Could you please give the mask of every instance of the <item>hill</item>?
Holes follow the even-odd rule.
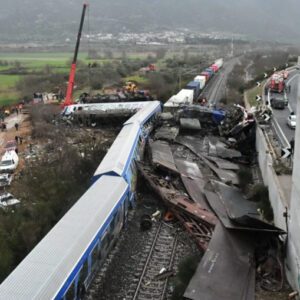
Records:
[[[300,36],[299,28],[300,20],[297,14],[300,7],[300,2],[296,0],[267,0],[263,1],[259,0],[186,0],[182,1],[166,0],[117,0],[113,1],[101,0],[90,1],[89,17],[90,32],[135,32],[166,29],[187,28],[198,31],[207,32],[215,31],[240,33],[256,39],[264,39],[280,41],[296,41]],[[10,0],[1,4],[0,17],[0,37],[2,41],[53,41],[64,40],[68,37],[76,35],[81,11],[81,1],[73,0],[50,0],[46,1],[34,0]]]

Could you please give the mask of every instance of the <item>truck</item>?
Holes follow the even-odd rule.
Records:
[[[269,87],[270,91],[276,93],[283,93],[285,88],[285,83],[283,73],[274,73],[271,77]]]
[[[279,109],[283,109],[287,106],[288,102],[288,100],[286,94],[287,93],[282,93],[284,94],[271,94],[271,96],[270,103],[272,108]]]

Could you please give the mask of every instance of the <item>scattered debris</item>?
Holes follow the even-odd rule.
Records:
[[[204,192],[205,180],[203,179],[203,175],[200,170],[197,164],[189,161],[179,160],[175,160],[178,171],[179,169],[181,179],[189,195],[193,200],[195,202],[205,209],[209,210],[209,207],[207,203],[204,198]]]
[[[164,280],[170,277],[175,275],[175,271],[173,270],[168,270],[164,268],[164,269],[159,272],[160,273],[153,278],[156,280]]]
[[[138,169],[143,177],[152,189],[164,202],[169,209],[188,231],[195,240],[200,249],[206,249],[214,227],[217,222],[217,220],[215,216],[197,203],[194,203],[188,196],[184,195],[174,188],[172,184],[154,173],[154,170],[144,164],[138,163]]]
[[[257,204],[246,199],[243,195],[241,191],[236,188],[217,181],[212,181],[211,183],[215,192],[211,192],[206,190],[205,193],[207,199],[214,211],[218,216],[221,221],[226,228],[231,229],[249,230],[256,231],[272,232],[280,234],[284,234],[284,231],[262,220],[261,216],[258,212]]]
[[[240,169],[239,165],[231,162],[224,159],[204,155],[204,157],[213,163],[219,168],[225,170],[233,170],[235,171]]]
[[[0,195],[0,207],[5,209],[6,208],[10,206],[14,206],[20,203],[20,200],[16,199],[12,194],[8,193],[4,193]]]
[[[154,137],[155,140],[162,140],[171,141],[175,141],[176,138],[179,132],[179,129],[176,127],[162,127],[157,130],[156,131]]]
[[[199,120],[194,118],[180,118],[180,126],[182,129],[189,130],[200,130],[201,128],[201,126]]]
[[[150,215],[146,214],[145,214],[141,216],[140,226],[142,230],[147,230],[151,229],[152,225],[152,220]]]
[[[162,211],[158,210],[150,216],[153,217],[151,219],[152,221],[159,220],[161,217],[161,212]]]
[[[13,177],[13,175],[8,173],[2,173],[4,174],[0,174],[0,187],[10,186],[9,185],[11,184]]]

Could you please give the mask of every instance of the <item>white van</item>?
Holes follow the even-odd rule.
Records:
[[[13,172],[17,167],[19,162],[19,158],[17,154],[14,150],[10,150],[12,151],[6,151],[1,160],[0,165],[0,172]]]

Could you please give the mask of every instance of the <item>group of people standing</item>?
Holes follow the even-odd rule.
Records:
[[[2,132],[6,130],[7,129],[7,125],[5,121],[5,118],[11,114],[14,113],[17,115],[22,112],[23,106],[23,105],[21,102],[20,104],[16,106],[11,108],[10,110],[8,109],[3,109],[3,107],[0,111],[0,127]],[[15,126],[16,131],[20,130],[19,129],[19,124],[16,122],[14,126]]]

